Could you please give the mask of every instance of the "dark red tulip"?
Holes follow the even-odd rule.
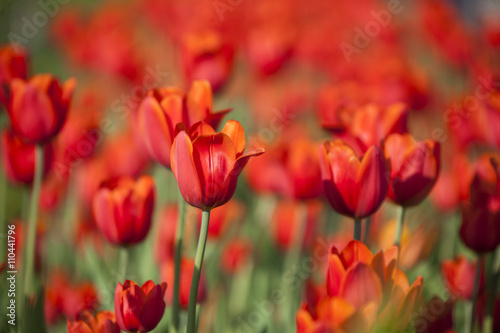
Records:
[[[152,331],[159,323],[163,316],[166,305],[164,300],[167,284],[163,283],[156,285],[150,280],[145,283],[141,287],[133,281],[126,280],[123,285],[118,282],[115,292],[115,311],[116,321],[121,330],[128,332],[136,332],[140,333]]]
[[[180,306],[184,309],[188,309],[189,298],[193,272],[194,268],[194,259],[182,258],[180,268],[180,291],[179,298]],[[170,260],[163,263],[161,267],[160,275],[162,280],[166,281],[168,285],[173,285],[174,281],[174,261]],[[200,303],[206,300],[207,294],[207,288],[204,270],[202,270],[198,292],[197,302]],[[173,288],[169,288],[166,294],[166,298],[169,304],[172,304],[173,296]]]
[[[7,177],[11,182],[18,183],[31,184],[34,178],[35,164],[35,144],[27,143],[22,140],[10,131],[3,131],[1,135],[1,160],[3,169]],[[53,150],[52,145],[48,144],[44,148],[44,176],[48,172],[52,164],[53,158]]]
[[[9,91],[8,87],[13,78],[26,79],[27,75],[27,57],[24,49],[20,46],[8,45],[0,48],[0,104],[6,104],[9,98]]]
[[[264,153],[264,149],[260,148],[244,154],[245,146],[244,132],[239,122],[230,119],[225,125],[222,132],[216,133],[214,129],[205,123],[198,123],[189,130],[190,135],[185,131],[179,132],[174,141],[171,153],[172,169],[184,200],[189,204],[202,210],[210,210],[226,203],[231,199],[235,191],[238,177],[251,157],[258,156]]]
[[[99,312],[94,316],[88,311],[83,311],[77,315],[77,319],[72,323],[68,318],[67,323],[67,332],[70,333],[121,333],[120,329],[116,323],[115,314],[111,311],[103,311]]]
[[[149,91],[139,107],[138,122],[139,130],[144,140],[147,150],[153,159],[166,167],[170,168],[171,160],[170,162],[171,149],[176,133],[176,124],[183,123],[189,128],[196,123],[200,121],[204,121],[214,128],[218,126],[223,117],[229,110],[224,110],[216,113],[212,112],[212,91],[209,81],[194,81],[189,91],[185,95],[180,89],[173,87],[165,87]]]
[[[149,176],[142,176],[136,182],[131,178],[126,177],[114,182],[104,183],[94,196],[93,203],[93,211],[94,217],[98,226],[101,231],[111,243],[119,245],[132,245],[142,241],[146,236],[150,228],[153,209],[155,201],[155,187],[153,178]]]
[[[405,207],[414,206],[420,203],[430,192],[437,180],[440,169],[440,144],[430,140],[418,142],[409,134],[392,134],[388,136],[383,145],[386,158],[391,162],[390,183],[388,197],[397,204]]]
[[[416,331],[424,333],[436,333],[451,332],[453,328],[453,314],[454,304],[451,300],[445,301],[436,296],[434,296],[423,309],[417,312],[417,315],[413,322]]]
[[[73,92],[76,84],[76,80],[70,79],[61,86],[58,80],[49,74],[40,74],[34,76],[28,81],[24,81],[20,79],[13,79],[11,83],[11,94],[10,103],[8,109],[12,127],[15,133],[24,139],[32,142],[39,143],[47,141],[54,137],[58,133],[65,122]]]
[[[481,155],[476,166],[476,171],[470,187],[470,199],[462,205],[462,223],[460,229],[460,237],[466,246],[479,253],[484,253],[494,251],[500,243],[500,156],[491,154]]]
[[[386,160],[381,149],[376,146],[371,146],[360,160],[353,149],[339,139],[335,141],[328,141],[321,145],[320,151],[320,155],[323,183],[326,196],[333,209],[339,213],[348,216],[360,219],[373,214],[380,206],[386,197],[388,189],[388,182],[386,177],[389,170]]]

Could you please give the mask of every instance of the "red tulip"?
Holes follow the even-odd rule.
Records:
[[[180,289],[179,299],[180,305],[183,309],[187,309],[188,307],[191,283],[194,267],[194,259],[182,258],[180,268]],[[163,263],[161,267],[161,279],[165,281],[169,284],[173,285],[174,281],[174,261],[170,260]],[[206,299],[207,293],[206,278],[203,270],[202,270],[198,292],[197,302],[200,303]],[[166,298],[169,304],[172,304],[173,296],[173,287],[167,290]]]
[[[203,210],[209,210],[222,205],[231,199],[235,191],[238,177],[251,157],[263,154],[265,150],[260,148],[244,154],[245,146],[244,132],[239,122],[230,119],[225,125],[222,132],[216,133],[212,127],[205,123],[198,123],[190,129],[189,134],[185,131],[179,132],[174,141],[171,154],[172,169],[184,200],[189,204]]]
[[[24,142],[10,131],[3,131],[1,135],[1,148],[2,166],[7,177],[10,181],[27,184],[31,184],[34,178],[35,164],[35,145],[33,144]],[[49,144],[44,146],[44,176],[48,172],[53,160],[53,150],[52,145]]]
[[[253,250],[253,246],[251,241],[247,239],[239,238],[235,238],[230,241],[224,248],[221,255],[221,267],[226,273],[231,274],[235,274],[248,263],[251,258]]]
[[[182,61],[184,73],[188,81],[199,80],[203,79],[208,81],[215,91],[220,90],[224,85],[228,79],[232,68],[234,56],[234,47],[227,42],[223,40],[223,35],[215,31],[205,31],[201,33],[193,33],[185,35],[181,40]]]
[[[455,260],[444,260],[441,265],[441,270],[444,281],[447,287],[452,294],[461,299],[472,300],[476,267],[477,265],[477,260],[475,263],[469,262],[464,256],[458,256]],[[484,267],[481,268],[480,289],[484,283]]]
[[[386,158],[391,161],[390,185],[388,193],[388,197],[397,204],[405,207],[414,206],[420,203],[429,193],[433,187],[438,177],[440,169],[440,144],[430,140],[418,142],[409,134],[392,134],[388,136],[383,145]]]
[[[188,128],[200,121],[204,121],[216,128],[224,115],[231,110],[225,110],[215,113],[212,112],[212,91],[208,81],[194,81],[188,93],[184,94],[178,89],[174,87],[166,87],[150,91],[142,102],[139,108],[138,122],[139,130],[142,135],[148,151],[152,158],[166,167],[170,168],[171,160],[170,161],[172,143],[174,141],[176,125],[183,122]]]
[[[140,333],[152,331],[159,323],[163,316],[166,305],[164,300],[167,284],[163,283],[156,285],[150,280],[145,283],[141,287],[133,281],[126,280],[123,285],[118,282],[115,292],[115,311],[116,321],[121,330],[128,332],[136,332]]]
[[[373,214],[380,206],[386,197],[388,189],[388,183],[386,178],[386,174],[389,169],[382,151],[376,146],[371,146],[361,160],[356,155],[352,148],[340,140],[328,141],[321,146],[320,153],[321,166],[323,182],[325,193],[330,203],[334,210],[341,214],[360,219]]]
[[[6,45],[0,49],[0,104],[6,104],[8,100],[8,87],[13,78],[26,79],[27,75],[27,57],[25,51],[19,46]]]
[[[460,230],[460,236],[463,241],[468,247],[477,252],[482,253],[494,251],[500,243],[500,156],[496,155],[486,154],[479,158],[476,168],[476,172],[470,187],[470,199],[462,205],[462,222]]]
[[[8,110],[11,121],[11,125],[15,133],[24,139],[33,142],[39,143],[47,141],[54,137],[60,130],[66,119],[71,99],[76,83],[74,79],[67,80],[61,87],[57,79],[48,74],[34,75],[29,81],[24,81],[20,79],[14,79],[11,83],[11,98]]]
[[[236,200],[233,200],[224,205],[216,208],[211,211],[210,218],[210,222],[207,235],[208,239],[217,239],[224,236],[225,232],[229,230],[234,223],[240,221],[245,215],[245,209],[244,205]],[[201,225],[201,215],[197,220]]]
[[[88,311],[83,311],[77,315],[77,319],[72,323],[68,318],[67,323],[67,333],[120,333],[121,331],[116,323],[115,314],[111,311],[102,311],[96,314],[95,317]]]
[[[93,201],[93,209],[94,217],[98,226],[101,231],[111,243],[119,245],[133,245],[143,240],[146,236],[150,228],[155,198],[155,191],[154,180],[149,176],[142,176],[136,182],[131,178],[122,178],[115,182],[105,184],[95,193]]]

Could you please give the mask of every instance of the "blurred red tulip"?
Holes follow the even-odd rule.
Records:
[[[229,78],[233,66],[234,52],[234,47],[223,39],[225,35],[213,30],[206,30],[200,33],[187,33],[180,41],[181,56],[184,74],[188,82],[196,80],[207,80],[210,84],[215,92],[219,91]]]
[[[460,229],[460,236],[463,241],[468,247],[477,252],[481,253],[494,251],[500,243],[500,156],[489,154],[481,156],[478,160],[476,167],[476,172],[470,186],[470,199],[462,205],[462,223]]]
[[[160,264],[166,261],[172,260],[174,259],[175,243],[176,234],[178,219],[178,205],[174,204],[170,204],[162,208],[159,219],[160,219],[159,223],[161,225],[155,238],[155,257],[156,261]],[[169,281],[165,280],[169,285]]]
[[[25,80],[27,76],[27,56],[25,51],[20,45],[11,45],[9,44],[0,48],[0,104],[8,105],[7,104],[9,97],[9,91],[8,87],[13,79],[17,78]]]
[[[62,310],[65,316],[69,318],[76,318],[79,312],[86,309],[93,309],[97,307],[98,303],[98,297],[96,288],[91,283],[87,282],[82,282],[84,283],[74,284],[67,288],[62,295],[63,300],[62,303]]]
[[[360,219],[368,216],[374,213],[380,206],[386,197],[389,185],[386,177],[389,170],[388,164],[381,149],[376,146],[370,147],[364,156],[360,160],[352,148],[340,140],[328,141],[321,145],[320,154],[321,166],[324,189],[328,200],[334,210],[341,214]]]
[[[33,182],[35,167],[35,144],[27,143],[23,142],[20,137],[15,135],[10,131],[6,130],[1,133],[1,160],[3,169],[7,177],[11,182],[18,183],[23,183],[29,185]],[[44,145],[44,175],[46,175],[52,165],[53,159],[53,149],[51,144]]]
[[[182,258],[180,268],[180,285],[179,304],[183,309],[187,309],[188,307],[191,283],[194,267],[194,259]],[[174,280],[174,261],[170,260],[162,264],[160,271],[161,280],[168,282],[166,283],[173,286]],[[203,270],[202,270],[198,292],[197,302],[200,303],[206,300],[207,294],[207,288],[205,275]],[[169,304],[172,304],[173,296],[173,288],[168,288],[166,295],[166,299]]]
[[[131,178],[122,178],[114,182],[104,183],[94,196],[93,205],[92,205],[94,217],[99,228],[109,241],[114,244],[126,246],[135,244],[142,241],[146,236],[150,228],[153,209],[155,201],[155,187],[153,178],[149,176],[142,176],[136,182]]]
[[[118,282],[115,292],[115,311],[116,321],[121,330],[128,332],[136,332],[141,333],[153,331],[162,318],[165,310],[166,305],[164,300],[167,284],[163,283],[156,285],[150,280],[145,283],[141,287],[133,281],[126,280],[123,285]]]
[[[116,323],[115,314],[111,311],[103,311],[99,312],[94,316],[88,311],[83,311],[77,315],[76,321],[72,322],[68,319],[67,322],[67,333],[120,333],[121,331]]]
[[[429,193],[432,189],[438,177],[440,170],[440,144],[430,140],[418,142],[409,134],[390,134],[384,142],[383,147],[386,158],[391,161],[390,184],[388,193],[388,197],[397,204],[406,207],[418,205]]]
[[[240,220],[244,217],[245,213],[245,209],[244,205],[236,200],[231,200],[227,204],[218,207],[211,210],[210,220],[207,237],[210,239],[218,239],[224,235],[227,230],[231,227],[232,223]],[[201,226],[201,217],[198,220]]]
[[[456,259],[444,260],[441,265],[441,271],[445,284],[450,292],[456,297],[463,299],[472,300],[474,285],[475,273],[477,264],[477,260],[474,264],[463,256],[459,255]],[[484,269],[482,266],[481,272],[480,285],[480,290],[483,286],[484,282]]]
[[[184,131],[179,132],[174,141],[171,154],[172,169],[184,200],[189,204],[202,210],[209,210],[222,205],[229,201],[235,192],[238,177],[251,157],[263,154],[265,150],[260,148],[244,154],[245,146],[244,132],[239,122],[230,119],[225,125],[222,132],[216,133],[214,129],[205,123],[199,123],[190,129],[190,135]]]
[[[317,226],[317,222],[321,214],[322,207],[320,202],[316,201],[299,202],[295,201],[279,201],[275,208],[272,219],[272,230],[275,241],[279,248],[286,251],[292,248],[295,237],[301,223],[305,223],[304,233],[300,235],[303,247],[310,245],[313,240],[314,230]]]
[[[149,153],[153,159],[166,167],[170,168],[171,160],[171,148],[175,137],[177,124],[183,123],[189,128],[199,121],[204,121],[214,128],[217,128],[224,115],[231,110],[225,110],[214,113],[212,111],[212,91],[209,81],[194,81],[189,91],[186,95],[180,90],[174,87],[165,87],[149,91],[139,108],[138,123],[139,129]]]
[[[220,262],[221,267],[226,273],[231,274],[235,274],[247,264],[251,258],[253,251],[253,246],[251,240],[247,239],[239,238],[234,238],[227,243],[222,251]]]
[[[65,122],[72,97],[73,91],[76,85],[76,80],[70,79],[61,86],[58,80],[49,74],[41,74],[33,76],[29,81],[24,81],[20,79],[13,79],[11,83],[11,100],[8,109],[12,127],[15,133],[26,140],[37,143],[45,142],[51,139],[58,133]]]

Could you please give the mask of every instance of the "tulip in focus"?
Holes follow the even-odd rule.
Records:
[[[205,123],[197,123],[189,130],[189,134],[185,131],[179,132],[174,141],[171,153],[172,169],[182,195],[187,203],[204,211],[208,211],[229,201],[235,192],[238,177],[251,157],[258,156],[264,153],[264,149],[260,148],[244,154],[245,146],[244,132],[239,122],[230,119],[225,125],[221,132],[217,133],[211,126]]]
[[[42,143],[50,140],[58,133],[65,122],[73,93],[76,83],[75,79],[69,79],[61,86],[58,80],[49,74],[41,74],[33,76],[28,82],[21,79],[13,79],[11,83],[11,95],[8,110],[13,130],[16,134],[28,141],[36,143]]]
[[[391,161],[390,185],[388,193],[388,197],[397,204],[404,207],[408,207],[418,205],[429,193],[432,189],[438,177],[440,169],[440,144],[430,140],[418,142],[409,134],[392,134],[388,136],[383,145],[384,152],[387,159]]]
[[[153,209],[155,201],[155,187],[153,178],[149,176],[142,176],[136,182],[131,178],[125,177],[113,182],[104,183],[94,196],[92,208],[95,220],[99,228],[109,241],[114,244],[126,246],[135,244],[142,241],[146,236],[150,228]]]
[[[389,170],[386,160],[381,149],[376,146],[371,146],[360,160],[352,148],[340,140],[328,141],[321,145],[320,152],[321,168],[324,188],[326,196],[332,207],[338,213],[358,219],[366,217],[375,213],[385,199],[388,189],[388,183],[386,178],[386,174]]]
[[[141,287],[133,281],[126,280],[123,285],[118,282],[115,292],[115,297],[114,301],[116,321],[121,330],[128,332],[135,332],[142,333],[152,331],[158,324],[163,316],[166,305],[164,300],[167,284],[163,283],[156,285],[150,280],[145,283]]]
[[[120,329],[116,323],[115,314],[111,311],[103,311],[99,312],[94,316],[88,311],[83,311],[77,315],[76,321],[72,322],[68,319],[67,322],[67,332],[70,333],[121,333]]]

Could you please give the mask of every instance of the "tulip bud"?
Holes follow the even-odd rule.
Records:
[[[93,203],[93,214],[98,227],[110,242],[117,245],[132,245],[142,241],[146,236],[150,228],[155,198],[155,191],[154,180],[149,176],[142,176],[136,182],[131,178],[124,177],[115,182],[108,183],[104,183],[94,196]]]
[[[57,79],[48,74],[40,74],[34,76],[28,81],[24,81],[20,79],[13,79],[11,83],[11,97],[8,109],[12,127],[15,133],[24,139],[32,142],[39,143],[45,142],[53,138],[58,133],[65,122],[70,104],[71,99],[76,83],[74,79],[67,80],[61,87]]]
[[[145,283],[141,287],[133,281],[126,280],[123,285],[118,282],[115,292],[115,311],[116,321],[121,330],[128,332],[135,332],[142,333],[152,331],[162,319],[166,305],[164,300],[167,284],[163,283],[156,285],[150,280]]]

